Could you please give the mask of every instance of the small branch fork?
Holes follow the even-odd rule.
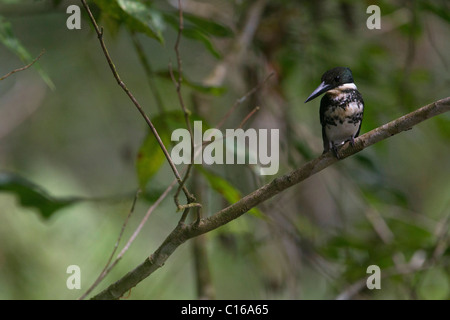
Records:
[[[90,287],[78,300],[83,300],[96,287],[117,264],[121,260],[123,256],[137,237],[146,222],[152,213],[166,197],[173,188],[178,181],[174,180],[150,207],[147,211],[146,215],[142,219],[138,226],[132,235],[129,239],[124,247],[117,256],[115,260],[112,263],[112,259],[118,248],[120,242],[122,238],[125,228],[128,223],[130,217],[134,210],[136,202],[141,192],[139,189],[135,196],[129,213],[125,221],[122,226],[121,231],[111,254],[104,268],[98,277],[95,281]]]
[[[88,14],[97,34],[101,47],[115,79],[119,85],[131,100],[150,128],[171,167],[176,178],[149,209],[139,225],[122,250],[112,263],[112,260],[117,250],[125,228],[134,209],[139,193],[137,193],[133,201],[132,207],[122,227],[119,237],[109,258],[103,270],[91,286],[79,299],[84,299],[106,276],[119,261],[128,249],[139,233],[150,215],[154,210],[173,188],[177,181],[179,185],[175,197],[175,201],[178,210],[184,210],[179,223],[183,224],[191,207],[201,207],[200,203],[195,203],[195,197],[187,189],[185,184],[192,166],[192,164],[187,168],[184,178],[182,179],[165,146],[152,122],[145,112],[140,104],[125,84],[121,79],[109,54],[103,38],[103,28],[99,27],[86,1],[82,0],[81,1]],[[181,106],[185,116],[185,121],[191,136],[191,164],[193,161],[193,143],[192,131],[189,119],[189,114],[186,108],[181,94],[182,72],[182,66],[181,57],[179,51],[179,45],[183,28],[183,18],[182,14],[181,1],[179,0],[179,13],[180,19],[179,30],[175,46],[175,50],[178,64],[178,80],[174,79],[172,67],[173,66],[169,65],[170,72],[176,86],[177,92]],[[35,60],[25,67],[18,69],[12,71],[0,79],[2,80],[14,73],[28,68],[38,60],[44,52],[44,50]],[[178,196],[182,189],[188,201],[187,205],[179,205]],[[140,44],[135,40],[135,47]]]
[[[176,178],[188,201],[188,202],[193,200],[191,199],[195,199],[191,193],[187,189],[184,185],[183,181],[165,146],[162,140],[152,122],[145,112],[140,104],[125,84],[121,79],[111,58],[109,54],[103,39],[103,28],[100,28],[97,23],[86,1],[87,0],[81,0],[82,3],[88,14],[97,34],[101,47],[109,65],[114,77],[119,85],[124,91],[133,103],[146,122],[155,137],[169,164]]]
[[[43,54],[45,53],[45,49],[43,50],[42,50],[40,54],[31,62],[27,65],[23,67],[13,70],[1,77],[0,76],[0,81],[1,81],[7,78],[13,74],[18,72],[23,71],[29,68],[40,59]]]
[[[251,209],[287,189],[302,182],[311,176],[325,169],[338,161],[332,152],[327,152],[303,165],[299,168],[275,179],[242,198],[238,201],[208,217],[190,225],[178,224],[155,252],[140,265],[103,291],[96,295],[92,299],[118,299],[129,290],[146,278],[163,265],[172,253],[182,244],[190,239],[218,228],[239,217]],[[348,142],[338,150],[342,160],[343,159],[357,153],[372,145],[404,131],[409,130],[416,125],[437,115],[450,111],[450,96],[424,106],[408,114],[370,131],[357,138],[353,147]]]
[[[79,300],[83,300],[102,280],[109,272],[110,269],[111,271],[112,266],[110,267],[112,259],[113,259],[114,255],[118,248],[119,244],[124,232],[125,228],[128,223],[130,217],[134,211],[135,205],[140,194],[141,190],[138,190],[135,195],[131,208],[124,223],[123,224],[117,240],[114,246],[114,248],[104,268],[98,277],[94,282],[88,289],[79,299]],[[114,261],[113,266],[117,263],[115,262]]]

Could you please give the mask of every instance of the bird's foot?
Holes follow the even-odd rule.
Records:
[[[332,145],[332,148],[331,148],[334,154],[339,161],[341,158],[338,152],[338,150],[336,146],[334,145]]]

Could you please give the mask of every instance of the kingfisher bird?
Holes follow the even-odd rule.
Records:
[[[306,103],[325,93],[321,100],[320,107],[320,122],[322,126],[322,133],[324,153],[331,149],[337,158],[340,159],[339,155],[336,148],[348,141],[354,147],[354,139],[359,135],[363,117],[364,105],[363,99],[354,82],[351,70],[346,67],[337,67],[325,72],[321,79],[321,83],[304,102]]]

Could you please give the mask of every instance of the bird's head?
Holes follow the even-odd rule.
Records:
[[[350,69],[346,67],[336,67],[325,72],[321,79],[321,83],[311,94],[306,100],[305,103],[310,101],[319,96],[323,93],[348,83],[353,83],[353,78],[352,73]]]

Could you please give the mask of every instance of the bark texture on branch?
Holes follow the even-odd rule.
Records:
[[[247,195],[237,202],[221,210],[209,217],[200,220],[200,222],[188,225],[181,223],[174,229],[155,252],[140,265],[103,291],[96,295],[92,299],[117,299],[164,264],[170,255],[183,243],[189,239],[216,229],[239,217],[254,207],[271,198],[284,190],[297,184],[317,173],[338,161],[332,153],[328,152],[308,162],[301,167],[276,179]],[[356,139],[354,148],[348,143],[338,150],[342,160],[372,145],[399,133],[410,129],[414,126],[434,116],[450,111],[450,96],[432,103],[370,131]]]

